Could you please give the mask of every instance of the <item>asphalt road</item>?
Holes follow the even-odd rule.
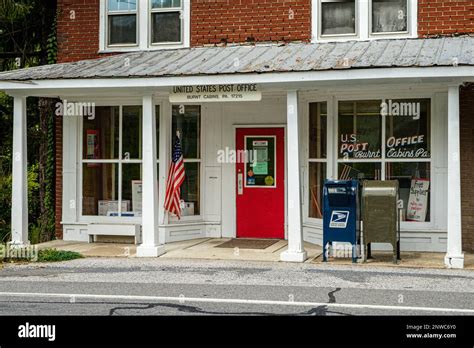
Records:
[[[0,271],[0,315],[239,315],[437,315],[474,315],[474,272],[463,270],[426,270],[386,267],[348,266],[325,264],[294,264],[223,261],[152,259],[102,259],[85,259],[53,264],[7,265]]]

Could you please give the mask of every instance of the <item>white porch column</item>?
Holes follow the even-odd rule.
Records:
[[[159,220],[158,211],[159,200],[158,195],[157,168],[156,134],[156,125],[155,110],[152,95],[143,96],[143,115],[142,119],[143,125],[143,171],[142,204],[142,243],[137,249],[137,257],[156,257],[161,255],[165,252],[164,245],[160,245],[158,235]]]
[[[27,120],[26,97],[17,95],[14,99],[13,137],[12,194],[11,230],[12,238],[12,244],[22,246],[29,244],[28,235],[28,194],[27,171]]]
[[[171,160],[170,156],[171,152],[171,149],[172,108],[168,98],[162,101],[160,109],[160,131],[159,140],[160,144],[159,149],[160,152],[159,157],[160,161],[159,166],[159,195],[160,199],[159,210],[159,221],[160,225],[159,232],[159,239],[161,243],[166,243],[166,226],[168,223],[168,215],[164,209],[164,205],[166,194],[166,184],[169,166]]]
[[[445,257],[445,263],[448,268],[464,268],[464,255],[462,252],[462,236],[461,213],[461,183],[460,160],[460,126],[459,115],[460,111],[459,100],[459,85],[449,86],[448,99],[448,184],[447,221],[447,253]]]
[[[300,161],[300,116],[298,113],[298,91],[287,91],[287,134],[286,136],[288,165],[287,181],[288,231],[288,249],[280,254],[281,261],[292,262],[304,262],[307,258],[307,254],[303,246],[302,214],[301,207],[301,184]]]

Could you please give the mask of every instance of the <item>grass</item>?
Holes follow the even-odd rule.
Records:
[[[40,250],[38,254],[38,262],[54,262],[67,261],[82,258],[84,257],[79,253],[71,251],[67,251],[52,249],[43,249],[45,250]]]

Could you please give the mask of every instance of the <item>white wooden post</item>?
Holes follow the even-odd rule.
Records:
[[[464,268],[464,255],[462,252],[462,236],[461,213],[461,183],[460,160],[460,126],[459,115],[460,111],[459,100],[459,85],[449,86],[448,99],[448,191],[447,214],[447,253],[445,257],[445,263],[448,268]]]
[[[298,91],[287,91],[287,155],[288,161],[287,165],[288,171],[286,183],[287,181],[288,231],[288,249],[280,254],[281,261],[292,262],[304,262],[307,258],[307,254],[304,249],[303,242],[301,199],[300,152],[300,116],[298,113]]]
[[[13,245],[22,246],[29,245],[28,234],[28,194],[27,171],[27,118],[26,97],[17,95],[14,99],[13,137],[12,196],[11,226],[12,242]]]
[[[158,196],[156,139],[156,127],[155,110],[152,95],[143,96],[143,115],[142,119],[143,125],[143,166],[142,209],[142,243],[137,249],[137,257],[156,257],[162,255],[165,251],[164,245],[160,245],[158,235],[159,220],[158,211],[159,200]]]
[[[164,205],[166,193],[166,184],[169,166],[170,165],[171,143],[171,137],[172,107],[168,100],[163,100],[160,109],[160,136],[159,140],[160,144],[159,149],[160,153],[159,156],[160,160],[159,171],[159,195],[160,199],[159,208],[159,221],[160,225],[159,232],[159,238],[162,243],[166,243],[166,226],[168,223],[168,216],[164,208]]]

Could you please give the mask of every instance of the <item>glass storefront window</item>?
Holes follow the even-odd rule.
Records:
[[[83,211],[83,215],[104,216],[109,216],[114,212],[118,211],[118,181],[118,164],[94,163],[85,163],[83,166],[83,190],[82,195]]]
[[[381,148],[382,131],[381,128],[382,123],[380,105],[380,101],[356,101],[352,102],[339,102],[339,132],[338,141],[339,145],[338,158],[343,159],[378,159],[382,157]]]
[[[327,102],[309,103],[309,137],[308,141],[309,145],[309,158],[308,162],[309,170],[308,176],[309,186],[309,217],[314,218],[321,219],[323,212],[323,190],[324,182],[327,177]]]
[[[314,218],[322,219],[323,215],[323,203],[322,199],[323,193],[324,182],[326,178],[326,163],[316,162],[310,162],[309,165],[309,217]]]
[[[381,163],[375,162],[363,162],[353,163],[345,162],[343,163],[339,163],[338,168],[338,180],[351,180],[353,179],[358,180],[381,180]]]
[[[87,160],[108,159],[119,159],[119,107],[95,107],[95,119],[84,118],[83,125],[83,159]]]
[[[96,107],[95,120],[84,119],[83,124],[82,194],[82,216],[131,217],[141,217],[142,191],[142,106],[115,106],[113,107]],[[159,125],[159,118],[156,119]]]
[[[422,100],[391,100],[382,102],[383,112],[386,116],[386,157],[392,159],[430,158],[430,100],[424,99]]]
[[[430,163],[426,162],[390,162],[386,164],[387,180],[398,180],[399,184],[399,189],[400,199],[403,200],[403,210],[402,221],[426,222],[430,222],[430,199],[431,185],[430,181],[431,177],[430,167]]]
[[[310,103],[309,124],[309,158],[316,159],[325,159],[327,156],[327,103]]]
[[[172,133],[173,137],[179,130],[184,160],[185,159],[200,159],[200,120],[201,106],[193,106],[175,105],[172,109]]]
[[[200,215],[200,195],[201,143],[201,107],[197,105],[174,105],[172,108],[172,131],[173,139],[176,134],[180,135],[185,167],[185,180],[181,188],[181,198],[182,216],[193,216]]]
[[[123,106],[122,127],[122,158],[126,160],[129,159],[142,159],[142,106]]]
[[[193,162],[185,163],[185,179],[181,187],[182,211],[182,216],[192,216],[200,214],[200,163]]]
[[[431,156],[431,99],[385,99],[383,100],[342,101],[338,102],[338,120],[337,177],[341,180],[357,179],[362,180],[398,180],[400,185],[400,198],[404,203],[404,211],[403,220],[414,222],[430,222],[430,205],[431,189],[430,178]]]
[[[126,202],[127,206],[126,205],[127,210],[122,210],[122,216],[141,216],[142,212],[142,165],[139,163],[135,163],[131,164],[122,164],[122,202]],[[132,212],[132,214],[128,213]]]

